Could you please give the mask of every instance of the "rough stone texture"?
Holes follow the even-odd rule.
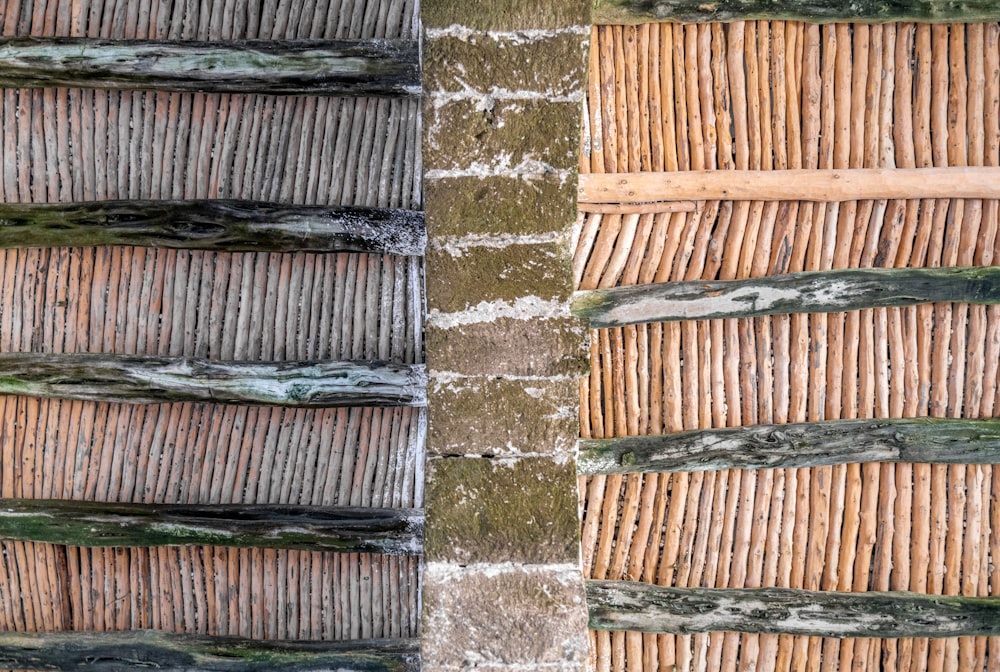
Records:
[[[563,375],[585,375],[589,369],[589,348],[586,335],[576,317],[525,320],[509,318],[444,328],[428,323],[425,338],[428,366],[431,371],[449,371],[469,375],[548,376]]]
[[[585,66],[584,57],[589,36],[574,32],[532,37],[516,34],[501,35],[485,33],[474,33],[463,38],[443,37],[428,40],[425,44],[423,70],[424,86],[428,91],[443,92],[466,92],[470,90],[486,92],[540,92],[548,97],[575,98],[581,95],[584,84]]]
[[[491,167],[496,170],[510,169],[526,162],[537,162],[555,169],[574,168],[578,162],[581,103],[577,102],[551,102],[544,100],[461,99],[437,105],[432,94],[424,102],[424,164],[427,169],[460,170],[475,164]]]
[[[521,235],[565,231],[573,223],[575,214],[576,181],[553,173],[543,173],[532,177],[464,177],[433,179],[425,180],[424,187],[428,230],[430,236],[456,236],[499,233]]]
[[[587,658],[586,617],[582,584],[578,570],[573,566],[552,567],[476,566],[464,568],[449,564],[429,563],[424,574],[423,590],[425,611],[423,657],[424,669],[452,670],[463,669],[499,669],[515,665],[545,665],[544,669],[581,670]]]
[[[554,460],[550,458],[536,457],[502,460],[483,458],[430,458],[427,465],[427,510],[425,528],[425,555],[428,561],[476,562],[570,563],[579,561],[579,546],[575,463],[570,459]]]
[[[425,552],[429,563],[424,574],[422,625],[423,670],[456,670],[583,672],[588,658],[587,614],[579,565],[579,526],[574,447],[578,433],[578,380],[588,369],[589,348],[585,326],[568,312],[571,293],[570,237],[576,218],[576,174],[590,0],[471,0],[423,0],[422,17],[425,28],[423,155],[428,232],[426,353],[430,373]]]
[[[435,402],[429,408],[428,446],[432,454],[513,456],[528,453],[570,456],[575,449],[576,437],[579,431],[579,387],[576,381],[567,379],[547,380],[509,380],[484,377],[454,379],[446,383],[431,381],[430,390]],[[461,422],[461,418],[476,418],[474,423]]]
[[[511,301],[523,296],[535,296],[543,300],[568,300],[572,293],[572,270],[567,251],[568,241],[561,240],[551,243],[522,245],[511,244],[504,247],[478,246],[461,249],[432,249],[426,254],[428,303],[443,312],[458,312],[485,302],[501,300]]]
[[[424,0],[421,7],[421,18],[425,28],[445,28],[456,24],[479,30],[507,31],[531,29],[551,29],[590,24],[590,0],[490,0],[486,3],[472,0]]]

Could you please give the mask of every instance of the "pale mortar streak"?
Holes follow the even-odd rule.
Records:
[[[561,583],[565,579],[572,583],[584,583],[580,565],[570,563],[536,564],[507,561],[498,563],[478,563],[460,564],[452,562],[426,562],[424,570],[425,577],[448,579],[458,579],[468,576],[483,576],[490,578],[512,573],[541,574],[555,575]]]
[[[550,90],[546,91],[526,90],[513,91],[495,86],[486,91],[474,88],[465,81],[459,80],[465,88],[461,91],[439,92],[428,93],[426,97],[431,101],[435,110],[454,102],[471,100],[480,101],[487,105],[500,101],[538,101],[556,103],[581,103],[585,97],[582,91],[571,94],[558,94]],[[480,110],[489,109],[489,107],[476,107]]]
[[[461,257],[463,252],[471,248],[481,248],[502,249],[513,246],[544,245],[561,242],[566,239],[564,232],[556,231],[542,234],[471,234],[464,236],[447,236],[434,238],[429,241],[429,248],[433,250],[445,251],[454,257]],[[570,250],[567,246],[567,255]]]
[[[560,178],[560,184],[564,184],[568,179],[576,180],[576,169],[559,169],[543,161],[527,158],[515,165],[511,164],[511,155],[500,155],[497,163],[489,164],[478,162],[474,162],[467,167],[448,169],[429,169],[424,171],[424,180],[437,180],[442,179],[476,177],[482,178],[499,177],[530,179],[540,179],[547,176],[554,176]]]
[[[563,301],[542,299],[536,296],[517,297],[512,303],[502,300],[488,302],[484,301],[471,308],[462,311],[447,313],[434,309],[429,312],[426,318],[427,325],[443,329],[448,329],[460,326],[490,322],[505,318],[518,320],[549,319],[572,317],[568,304]]]
[[[555,29],[528,29],[512,31],[500,31],[480,30],[457,24],[453,24],[444,28],[425,28],[425,37],[428,39],[445,38],[449,37],[467,41],[471,38],[486,37],[499,41],[506,40],[514,43],[535,42],[542,41],[564,35],[578,35],[590,37],[592,28],[588,25],[578,25]]]
[[[491,453],[450,453],[446,455],[428,455],[428,460],[480,459],[488,459],[494,464],[500,464],[506,466],[513,466],[522,459],[531,458],[544,458],[559,466],[563,466],[572,460],[576,460],[576,454],[572,449],[558,450],[547,452],[521,452],[509,444],[505,450]]]

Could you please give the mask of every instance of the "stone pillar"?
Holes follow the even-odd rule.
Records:
[[[579,130],[589,32],[589,0],[494,0],[425,0],[423,151],[425,200],[429,242],[426,264],[428,313],[426,339],[429,386],[426,559],[423,587],[422,650],[426,670],[584,670],[588,658],[587,617],[579,555],[578,498],[573,450],[578,432],[579,376],[587,371],[587,332],[567,308],[572,286],[570,246],[575,215]]]

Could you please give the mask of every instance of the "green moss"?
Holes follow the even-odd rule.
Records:
[[[571,459],[561,464],[546,458],[525,458],[510,462],[478,458],[433,459],[429,462],[427,493],[427,523],[425,535],[425,551],[428,561],[554,563],[575,562],[579,552],[576,471]]]
[[[514,177],[475,177],[449,178],[425,181],[427,229],[432,236],[463,235],[474,233],[501,233],[524,234],[566,231],[573,225],[576,217],[576,195],[577,183],[575,179],[562,179],[552,174],[530,179]]]
[[[544,300],[567,300],[572,292],[572,272],[567,241],[562,240],[552,243],[524,245],[511,245],[501,248],[483,246],[463,249],[459,256],[441,249],[429,251],[426,258],[427,270],[427,292],[429,308],[447,312],[456,312],[475,306],[481,302],[501,300],[512,302],[521,297],[534,296]]]
[[[555,29],[589,23],[590,0],[492,0],[488,2],[478,2],[467,0],[427,0],[421,4],[421,18],[426,28],[444,28],[456,24],[476,29],[504,31],[532,29]]]
[[[476,164],[512,169],[527,161],[540,162],[552,170],[574,169],[578,165],[580,104],[576,103],[535,100],[495,101],[489,109],[482,109],[480,101],[464,99],[437,106],[428,97],[424,106],[424,164],[429,169],[460,169]]]
[[[564,97],[582,94],[585,80],[585,58],[589,36],[578,33],[564,33],[533,39],[521,37],[501,37],[480,33],[460,38],[444,37],[427,40],[425,44],[423,73],[424,89],[430,92],[462,92],[471,87],[476,90],[486,92],[496,89],[511,91],[535,91],[550,97]]]
[[[464,380],[460,387],[454,384],[432,392],[428,412],[429,427],[428,450],[433,454],[480,454],[505,455],[522,453],[561,454],[568,455],[574,450],[579,428],[576,412],[579,402],[579,392],[576,380],[532,381],[529,386],[522,380],[482,378]]]

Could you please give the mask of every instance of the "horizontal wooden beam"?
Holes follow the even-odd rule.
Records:
[[[783,20],[819,23],[840,22],[974,22],[1000,19],[1000,6],[992,0],[718,0],[708,3],[697,0],[593,0],[592,22],[596,24],[631,24],[663,21],[696,22],[748,20]]]
[[[697,319],[740,318],[773,314],[841,312],[870,308],[913,305],[934,302],[962,302],[976,304],[1000,304],[1000,267],[954,267],[950,268],[906,268],[852,269],[795,273],[751,279],[728,281],[693,281],[649,284],[575,292],[571,306],[573,313],[589,321],[591,328],[603,328],[642,323]]]
[[[295,640],[250,640],[241,638],[183,634],[146,630],[142,631],[88,632],[0,633],[0,666],[11,669],[60,670],[88,669],[97,672],[116,672],[127,669],[194,670],[209,672],[326,672],[330,670],[365,672],[417,672],[420,668],[419,640],[413,639],[357,640],[336,642]]]
[[[227,251],[291,252],[295,251],[328,252],[354,251],[406,255],[423,255],[426,243],[423,212],[393,209],[322,206],[295,206],[248,201],[224,200],[161,201],[157,200],[119,200],[53,204],[0,203],[0,247],[78,247],[122,245]]]
[[[0,353],[0,394],[128,403],[205,402],[233,404],[307,407],[424,405],[426,401],[426,376],[424,366],[374,362],[317,361],[311,362],[218,362],[205,359],[87,354]]]
[[[579,203],[579,211],[584,214],[610,214],[614,215],[641,214],[659,214],[683,212],[696,212],[700,206],[694,201],[657,201],[655,202],[620,203]]]
[[[721,589],[717,588],[670,588],[636,582],[592,580],[585,582],[591,629],[683,634],[723,631],[847,638],[861,637],[872,638],[987,636],[1000,635],[1000,597],[951,597],[903,592],[823,592],[776,588]]]
[[[629,203],[674,200],[712,200],[805,201],[833,202],[859,200],[936,198],[1000,199],[1000,167],[948,167],[948,168],[783,170],[777,171],[731,170],[580,174],[578,184],[580,203]]]
[[[55,87],[225,92],[238,93],[373,96],[407,96],[420,94],[420,72],[417,42],[378,39],[361,41],[233,41],[227,42],[110,40],[79,38],[21,38],[0,39],[0,86],[13,88],[32,87]]]
[[[4,499],[0,501],[0,538],[86,547],[138,547],[190,545],[269,548],[343,552],[365,552],[395,555],[411,555],[422,553],[423,515],[419,510],[321,507],[282,505],[228,505],[144,504],[58,500]]]
[[[796,468],[867,462],[907,462],[949,464],[1000,464],[1000,419],[979,420],[932,418],[839,420],[823,422],[752,426],[679,432],[662,435],[580,440],[577,465],[580,475],[623,473],[655,473],[727,469]]]

